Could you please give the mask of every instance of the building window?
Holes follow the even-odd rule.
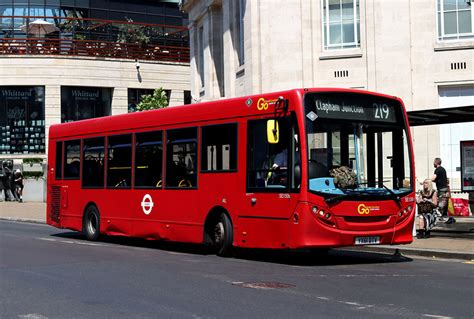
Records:
[[[184,92],[184,102],[185,106],[186,104],[190,104],[192,103],[192,99],[191,92],[192,91],[186,90]]]
[[[442,41],[445,40],[456,40],[472,38],[474,37],[473,28],[474,30],[474,23],[473,19],[474,13],[474,8],[471,0],[437,0],[437,11],[438,33],[438,40]]]
[[[245,63],[244,46],[244,21],[246,0],[239,0],[235,2],[236,8],[236,12],[235,19],[236,23],[235,30],[237,35],[236,40],[236,49],[238,57],[239,65],[240,67]]]
[[[323,45],[325,50],[331,50],[357,48],[360,47],[360,25],[359,4],[359,0],[321,0],[322,4],[323,25],[324,41]]]
[[[201,86],[202,87],[204,87],[204,37],[204,33],[203,26],[198,27],[198,39],[197,52],[198,50],[197,59],[197,67],[199,75]]]
[[[153,89],[139,89],[129,88],[128,91],[128,113],[136,112],[137,110],[137,106],[142,100],[145,95],[149,95],[153,96],[155,91],[157,90]],[[167,100],[169,105],[171,93],[171,90],[162,90],[165,92]]]
[[[70,87],[66,86],[61,88],[61,122],[69,122],[86,119],[107,116],[111,114],[112,93],[113,89],[109,88],[91,87]]]
[[[129,88],[128,91],[128,113],[135,112],[136,112],[137,106],[141,101],[142,100],[142,96],[147,95],[153,95],[154,90],[152,89],[137,89]]]
[[[0,86],[0,154],[20,154],[45,153],[45,115],[44,111],[45,107],[45,88],[42,86],[26,86],[22,87]]]

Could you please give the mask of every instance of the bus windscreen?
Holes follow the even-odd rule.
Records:
[[[336,93],[310,93],[305,96],[305,115],[308,158],[308,179],[309,190],[327,198],[358,198],[363,197],[367,198],[394,197],[410,192],[412,188],[411,156],[403,109],[397,100],[368,94],[348,93]]]

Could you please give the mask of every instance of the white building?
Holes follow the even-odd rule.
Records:
[[[404,101],[408,111],[474,105],[474,6],[471,0],[185,0],[181,7],[189,14],[191,51],[191,92],[194,100],[199,101],[254,94],[298,87],[343,87],[371,90],[401,97]],[[435,157],[441,157],[454,189],[460,189],[460,156],[459,141],[474,140],[474,114],[468,114],[468,123],[413,127],[417,176],[420,181],[433,174],[432,162]]]

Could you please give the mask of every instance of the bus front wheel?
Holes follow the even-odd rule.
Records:
[[[83,232],[87,240],[94,241],[95,241],[99,238],[100,230],[100,216],[98,210],[95,206],[91,205],[89,206],[88,206],[85,212],[83,222]]]
[[[221,213],[213,230],[213,242],[215,246],[217,255],[224,257],[229,256],[231,252],[233,240],[233,229],[232,224],[229,218],[225,213]]]

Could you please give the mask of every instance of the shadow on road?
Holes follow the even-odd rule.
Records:
[[[261,262],[291,265],[294,266],[317,266],[340,265],[365,264],[391,263],[408,262],[412,261],[412,259],[398,254],[390,255],[390,254],[366,252],[353,250],[343,250],[345,248],[312,250],[281,250],[259,249],[249,249],[235,248],[231,258]],[[139,238],[133,238],[117,236],[100,236],[100,242],[109,244],[153,249],[197,255],[213,255],[214,251],[211,247],[200,244],[195,244],[170,242],[155,240],[147,240]],[[85,237],[80,232],[64,232],[50,235],[55,237],[86,241]]]

